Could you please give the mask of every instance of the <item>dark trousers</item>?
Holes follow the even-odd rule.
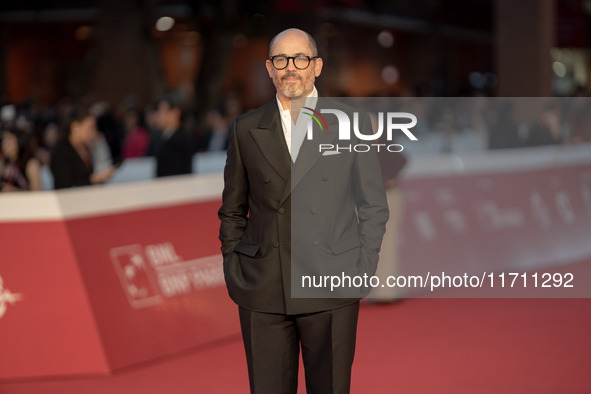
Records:
[[[355,350],[356,332],[359,308],[359,302],[333,310],[299,315],[287,315],[256,312],[239,307],[239,314],[248,367],[251,394],[297,394],[299,350],[301,345],[305,376],[307,394],[346,394],[350,392],[351,371]]]

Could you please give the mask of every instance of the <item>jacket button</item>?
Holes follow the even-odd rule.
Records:
[[[280,247],[279,246],[279,242],[278,241],[274,241],[273,243],[273,247],[276,248]]]
[[[312,242],[314,246],[317,246],[321,243],[317,240],[315,240]]]
[[[280,209],[279,207],[278,213],[281,214],[285,213],[285,208],[281,207]]]
[[[311,211],[312,214],[317,214],[318,212],[317,208],[312,208]]]
[[[269,183],[270,181],[269,177],[264,177],[264,180],[263,178],[264,183]]]
[[[322,179],[324,182],[328,181],[329,177],[325,175],[325,176],[322,177]]]

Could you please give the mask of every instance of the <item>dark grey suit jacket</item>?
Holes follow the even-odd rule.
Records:
[[[290,314],[310,313],[338,308],[355,302],[367,292],[345,293],[339,294],[311,289],[303,290],[307,298],[292,298],[292,274],[374,274],[377,266],[378,255],[388,216],[388,209],[377,154],[346,152],[334,155],[322,155],[318,148],[318,143],[360,143],[355,137],[350,141],[338,141],[338,127],[335,116],[327,116],[328,130],[321,130],[315,125],[314,140],[304,140],[295,164],[291,160],[283,132],[277,103],[274,101],[240,117],[235,121],[230,139],[224,176],[225,182],[222,205],[218,213],[221,221],[220,237],[224,259],[224,273],[229,295],[241,307],[260,312]],[[332,100],[329,106],[347,111],[351,110]],[[370,123],[367,117],[362,126],[367,131]],[[302,279],[294,276],[293,284],[298,285]],[[328,105],[323,98],[322,106]]]

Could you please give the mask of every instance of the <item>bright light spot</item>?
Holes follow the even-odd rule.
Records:
[[[554,62],[553,63],[552,68],[554,72],[558,77],[563,78],[566,74],[566,69],[565,65],[561,62],[556,61]]]
[[[7,123],[12,122],[16,117],[16,108],[14,105],[10,104],[2,107],[1,106],[0,113],[0,120]]]
[[[383,30],[378,34],[377,39],[378,43],[383,47],[385,48],[389,48],[393,46],[394,42],[394,37],[392,33],[386,30]]]
[[[160,17],[156,22],[155,26],[158,31],[167,31],[171,29],[174,25],[175,24],[175,20],[173,18],[166,16],[162,17]]]
[[[391,65],[386,65],[383,69],[381,75],[383,80],[386,84],[391,85],[395,84],[399,79],[399,72],[397,68],[395,66]]]

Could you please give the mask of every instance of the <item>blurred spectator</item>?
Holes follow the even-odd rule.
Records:
[[[45,127],[42,136],[41,144],[39,144],[36,155],[40,160],[43,165],[49,165],[50,161],[50,153],[52,149],[58,141],[59,137],[59,128],[56,122],[49,122]]]
[[[499,104],[498,111],[492,111],[494,118],[489,129],[488,143],[489,149],[500,149],[521,147],[521,141],[519,137],[519,125],[514,118],[514,113],[513,104],[508,101]]]
[[[26,191],[30,190],[35,191],[41,190],[41,177],[40,164],[39,160],[34,157],[29,136],[10,128],[8,128],[2,131],[2,152],[0,164],[0,191],[4,192],[13,191]]]
[[[73,108],[66,123],[66,127],[63,137],[56,145],[51,154],[50,168],[54,178],[55,189],[104,183],[113,175],[114,167],[111,166],[98,172],[93,172],[93,164],[89,148],[97,137],[96,118],[80,108]]]
[[[192,146],[190,138],[181,128],[182,111],[179,103],[174,97],[167,96],[158,102],[155,119],[158,127],[162,132],[156,143],[156,157],[157,163],[156,176],[159,177],[184,174],[188,174],[192,172]]]
[[[227,120],[220,111],[213,109],[206,114],[206,121],[208,130],[207,137],[207,151],[221,151],[226,149],[227,145],[230,125]]]
[[[144,120],[141,111],[135,108],[127,111],[124,116],[124,127],[126,136],[123,145],[123,159],[139,157],[145,156],[148,150],[150,143],[150,136],[146,128]]]
[[[577,143],[590,142],[591,140],[591,122],[591,100],[582,97],[580,98],[576,98],[572,100],[572,106],[568,124],[570,125],[569,143]]]
[[[240,94],[236,91],[230,91],[226,96],[224,102],[224,110],[226,119],[228,124],[232,124],[236,118],[244,112],[241,99],[240,98]]]
[[[198,141],[198,151],[206,150],[209,151],[222,151],[227,149],[229,143],[230,127],[234,121],[243,111],[242,104],[237,91],[230,91],[225,96],[222,104],[219,108],[208,111],[205,118],[206,126],[206,130]]]
[[[146,153],[146,156],[156,156],[156,148],[160,140],[161,134],[159,130],[158,114],[157,109],[158,103],[147,106],[144,113],[145,124],[150,137],[150,144]]]
[[[105,137],[102,133],[97,132],[89,143],[88,147],[90,151],[90,155],[94,171],[99,172],[105,169],[110,167],[114,164],[112,158],[110,149]]]
[[[540,115],[536,123],[532,127],[527,137],[525,145],[528,146],[537,146],[561,144],[563,140],[561,123],[562,119],[562,110],[560,105],[557,101],[546,106]]]
[[[122,126],[118,121],[109,103],[104,101],[93,104],[89,111],[96,119],[96,128],[103,136],[108,148],[108,155],[105,155],[117,162],[121,157],[121,144],[123,137]]]

